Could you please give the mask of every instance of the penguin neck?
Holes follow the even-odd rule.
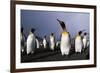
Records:
[[[76,37],[77,39],[81,39],[81,35],[78,34]]]
[[[67,33],[69,32],[65,29],[62,31]]]
[[[85,38],[88,36],[86,35],[82,36]]]
[[[24,35],[21,31],[21,37]]]
[[[30,32],[29,34],[35,34],[31,32]]]
[[[65,28],[62,30],[67,32],[67,29]]]
[[[78,37],[82,36],[78,34],[77,37]]]
[[[21,32],[21,35],[23,35],[23,32]]]
[[[46,41],[46,38],[44,38],[42,39]]]
[[[68,35],[68,33],[65,29],[62,33],[62,35]]]
[[[54,35],[51,35],[51,37],[54,37]]]
[[[43,38],[46,39],[46,37]]]
[[[20,36],[22,37],[23,34],[21,32]]]

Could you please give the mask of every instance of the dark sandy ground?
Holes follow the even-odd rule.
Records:
[[[34,54],[30,54],[28,55],[25,53],[21,54],[21,63],[34,62],[41,62],[54,61],[62,61],[75,60],[84,60],[89,59],[89,47],[87,48],[82,50],[82,53],[75,53],[74,49],[72,48],[71,47],[70,54],[67,56],[62,56],[59,48],[55,48],[55,50],[54,51],[49,49],[50,48],[43,49],[45,48],[42,48],[36,49]]]

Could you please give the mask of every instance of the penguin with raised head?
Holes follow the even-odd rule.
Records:
[[[63,30],[61,34],[61,39],[60,48],[62,55],[69,55],[70,50],[71,46],[70,41],[70,35],[66,28],[65,23],[64,22],[57,19],[57,20],[60,24],[60,26],[61,26]]]
[[[79,31],[75,39],[75,52],[78,53],[78,52],[81,53],[83,45],[82,40],[82,35],[81,37],[82,31]]]
[[[47,45],[46,34],[43,39],[43,47],[46,48],[47,48]]]
[[[54,33],[51,33],[50,38],[50,49],[53,50],[54,50],[55,46],[55,38]]]
[[[22,26],[21,31],[21,52],[24,53],[25,51],[25,36],[23,30],[24,30]]]
[[[35,50],[35,43],[36,45],[35,40],[35,33],[34,35],[35,29],[33,27],[29,33],[27,40],[27,54],[31,54],[29,53],[33,54]]]
[[[89,34],[85,32],[83,35],[83,40],[82,38],[83,43],[83,47],[84,49],[87,48],[88,44],[87,46],[88,42],[88,39],[87,34]]]

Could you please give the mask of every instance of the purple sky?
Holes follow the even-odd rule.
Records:
[[[90,18],[90,14],[88,13],[84,13],[80,12],[82,13],[76,12],[62,12],[58,11],[60,12],[56,11],[58,12],[54,11],[44,11],[28,10],[21,10],[21,27],[25,28],[24,29],[24,34],[27,36],[28,35],[31,28],[35,28],[36,29],[35,34],[38,36],[43,38],[45,34],[46,35],[49,37],[49,36],[51,33],[51,32],[55,33],[57,39],[59,39],[60,35],[62,31],[62,30],[57,20],[58,19],[64,21],[66,25],[67,30],[69,31],[72,38],[75,37],[75,36],[79,30],[84,30],[85,28],[86,32],[90,33],[89,32],[89,27],[90,21],[89,23]]]

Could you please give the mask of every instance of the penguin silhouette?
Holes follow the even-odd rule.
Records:
[[[57,20],[62,28],[63,30],[61,34],[61,39],[60,48],[62,55],[69,55],[70,50],[71,46],[70,39],[70,35],[66,28],[66,27],[64,22],[59,20],[58,18]]]
[[[25,36],[23,30],[24,32],[23,26],[21,29],[21,52],[24,53],[25,51],[25,45],[26,41],[25,40]]]
[[[46,48],[47,48],[47,45],[46,34],[43,39],[43,47]]]
[[[36,45],[35,40],[35,33],[34,35],[35,30],[36,29],[32,28],[28,36],[27,41],[27,54],[31,54],[29,53],[33,54],[35,50],[35,43]]]
[[[87,38],[88,33],[85,32],[83,35],[82,42],[83,40],[83,47],[84,49],[87,48],[88,44],[89,40],[88,42],[88,36]]]
[[[55,38],[54,33],[51,33],[50,38],[50,49],[53,50],[54,50],[55,46]]]
[[[37,36],[36,38],[36,48],[40,48],[40,44]]]
[[[77,52],[81,53],[83,44],[82,41],[82,35],[81,37],[82,31],[79,31],[75,39],[75,52]]]

